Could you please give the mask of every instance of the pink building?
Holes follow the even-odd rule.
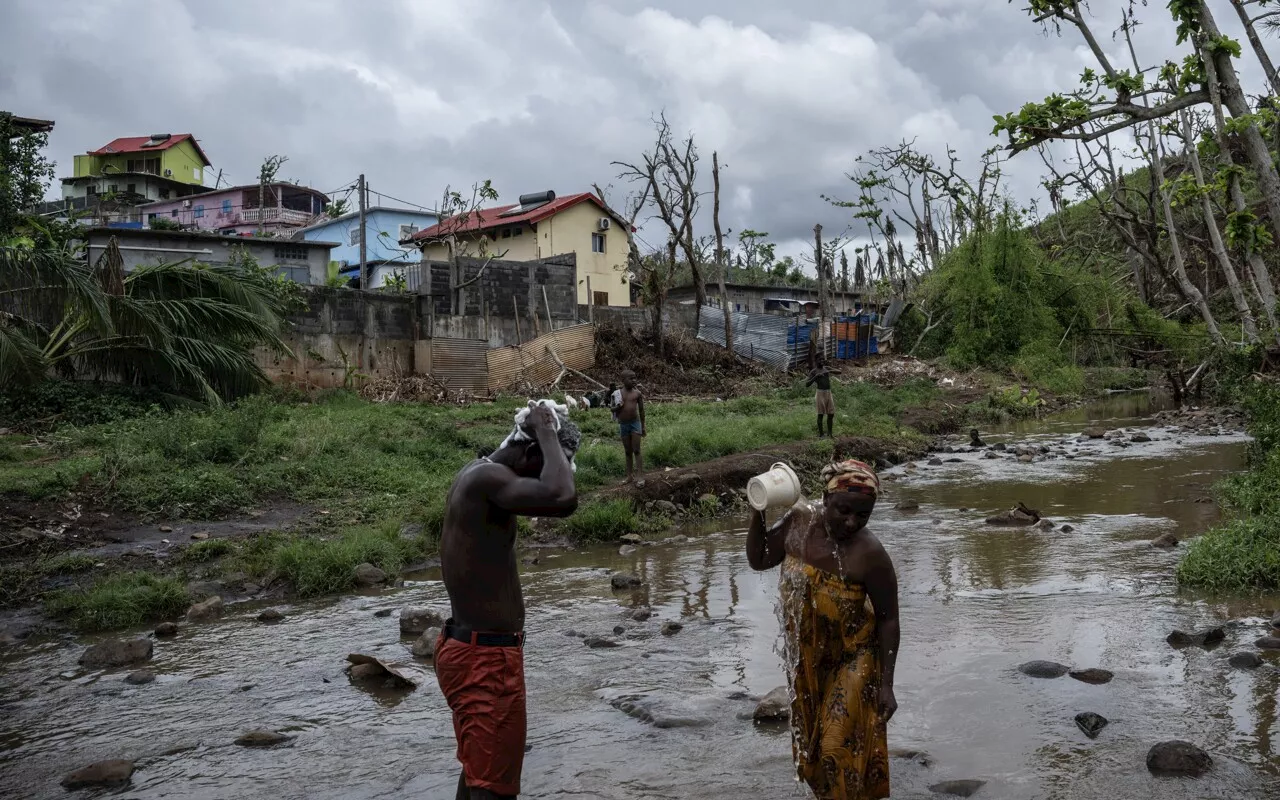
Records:
[[[274,182],[266,185],[266,204],[259,202],[260,186],[256,184],[214,190],[188,197],[145,204],[138,209],[147,228],[157,219],[168,219],[188,230],[202,230],[231,235],[250,235],[260,230],[266,233],[290,232],[310,224],[323,214],[328,202],[327,196],[319,191],[285,182]]]

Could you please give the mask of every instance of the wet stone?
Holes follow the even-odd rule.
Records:
[[[276,609],[266,609],[256,617],[259,622],[267,624],[279,622],[284,619],[284,614]]]
[[[931,466],[942,466],[944,462],[941,458],[936,458],[936,457],[929,460],[928,465]]]
[[[933,765],[933,759],[931,755],[925,751],[907,748],[891,748],[888,755],[892,758],[908,761],[927,768]]]
[[[936,794],[966,798],[976,793],[986,782],[982,780],[971,779],[945,781],[931,785],[928,790]]]
[[[1131,437],[1130,441],[1136,443],[1147,443],[1152,441],[1151,437],[1144,433],[1136,433]]]
[[[1157,744],[1149,750],[1146,760],[1147,767],[1153,774],[1198,777],[1212,768],[1213,760],[1207,753],[1194,745],[1184,741],[1176,740]]]
[[[613,628],[613,634],[620,635],[624,634],[626,629],[623,626],[619,625]]]
[[[392,609],[382,609],[375,612],[374,615],[375,617],[382,618],[389,617],[392,613]]]
[[[1064,524],[1059,530],[1063,533],[1072,533],[1075,529],[1074,527],[1068,524]]]
[[[637,552],[637,547],[632,545],[624,545],[619,548],[618,555],[624,557],[632,555]]]
[[[66,790],[100,787],[116,787],[128,784],[134,769],[134,762],[121,759],[113,759],[94,763],[70,773],[62,779],[61,784]]]
[[[211,620],[221,615],[224,609],[224,605],[222,600],[218,595],[193,605],[189,608],[186,614],[186,620],[196,622]]]
[[[638,544],[642,541],[642,537],[638,534],[633,533],[629,533],[620,537],[620,541],[629,544]]]
[[[235,744],[245,747],[269,747],[289,741],[292,737],[273,731],[262,729],[247,731],[235,740]]]
[[[995,452],[991,451],[987,451],[982,458],[987,459],[994,460],[999,458],[999,455]]]
[[[672,502],[665,500],[657,500],[654,504],[656,510],[661,513],[671,516],[678,514],[679,508]]]
[[[106,640],[89,647],[79,659],[80,664],[91,669],[117,667],[148,660],[152,657],[153,642],[145,637],[129,640]]]
[[[156,678],[155,673],[149,670],[138,670],[130,674],[124,679],[126,684],[135,685],[144,685],[154,682]]]
[[[1277,612],[1272,618],[1270,623],[1273,628],[1280,630],[1280,612]]]
[[[1059,678],[1068,673],[1070,669],[1068,666],[1054,662],[1041,660],[1036,660],[1021,664],[1018,668],[1020,672],[1031,677],[1046,679],[1052,679]]]
[[[1152,547],[1165,549],[1177,547],[1179,543],[1178,537],[1173,532],[1168,532],[1150,541]]]
[[[753,713],[752,718],[757,722],[777,722],[789,720],[791,715],[791,700],[786,686],[780,686],[769,692],[759,703]]]
[[[614,573],[610,578],[610,582],[612,590],[623,590],[638,587],[642,585],[641,579],[637,576],[631,573],[623,573]]]
[[[662,636],[670,636],[674,635],[682,630],[683,626],[681,623],[673,621],[667,621],[662,624],[661,629]]]
[[[414,643],[411,648],[411,652],[414,657],[425,659],[433,659],[437,643],[442,631],[440,628],[431,628],[424,632]]]
[[[1074,670],[1068,673],[1074,679],[1088,684],[1097,685],[1109,683],[1114,677],[1113,672],[1098,668],[1090,668],[1081,670]]]
[[[427,608],[405,608],[401,612],[399,621],[401,636],[420,636],[430,628],[442,628],[445,621],[443,616],[437,611]]]
[[[385,582],[387,577],[385,572],[372,564],[367,563],[363,563],[356,566],[354,572],[357,585],[363,587],[370,587],[379,585]]]
[[[641,622],[647,621],[653,614],[652,609],[646,606],[641,606],[630,611],[628,615],[631,619]]]
[[[1194,645],[1209,648],[1221,642],[1225,637],[1225,632],[1221,627],[1217,627],[1194,633],[1189,633],[1179,630],[1174,631],[1166,637],[1166,641],[1175,648],[1181,648]]]
[[[1249,651],[1243,651],[1234,654],[1229,657],[1228,662],[1232,667],[1239,669],[1255,669],[1259,667],[1264,663],[1260,656],[1253,652]]]
[[[164,622],[157,625],[154,631],[154,635],[161,638],[166,638],[176,636],[178,632],[178,626],[172,622]]]
[[[1077,725],[1084,734],[1090,739],[1094,739],[1098,736],[1102,729],[1108,725],[1109,721],[1104,717],[1094,712],[1084,712],[1076,715],[1074,719]]]
[[[600,649],[615,648],[621,645],[616,641],[597,636],[588,636],[583,641],[588,648],[595,649]]]
[[[1255,640],[1255,646],[1261,649],[1268,650],[1280,650],[1280,637],[1274,636],[1265,636]]]

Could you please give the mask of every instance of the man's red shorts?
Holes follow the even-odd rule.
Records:
[[[500,795],[518,795],[526,738],[526,697],[523,672],[523,652],[521,648],[472,645],[442,635],[437,643],[434,661],[438,681],[451,710],[457,742],[457,758],[462,764],[467,787],[489,790]]]

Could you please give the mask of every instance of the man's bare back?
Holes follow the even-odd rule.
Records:
[[[514,548],[517,526],[517,515],[493,505],[488,496],[488,490],[494,483],[510,476],[510,468],[479,459],[464,468],[457,477],[447,496],[441,544],[441,558],[444,583],[452,604],[452,616],[457,625],[470,629],[499,632],[517,632],[523,629],[525,612]]]

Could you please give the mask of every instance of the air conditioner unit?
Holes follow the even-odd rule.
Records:
[[[172,177],[173,174],[172,169],[168,169],[166,168],[163,172],[164,177]]]
[[[598,220],[598,228],[602,231],[609,230],[611,225],[611,219],[608,217],[603,217]]]
[[[183,200],[182,203],[182,207],[185,209],[191,208],[191,201],[189,200]]]

